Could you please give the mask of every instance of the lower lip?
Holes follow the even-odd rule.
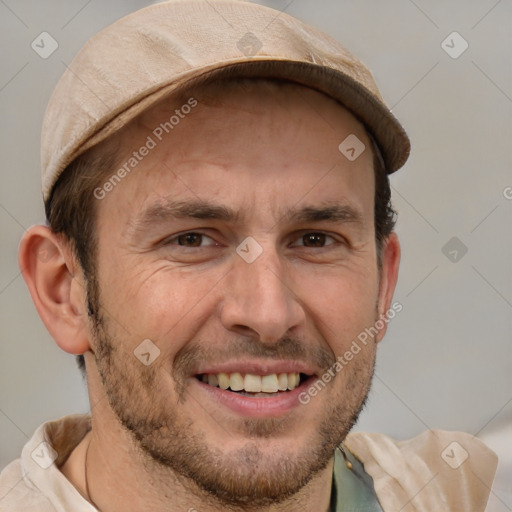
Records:
[[[300,394],[307,389],[310,384],[315,380],[315,377],[310,377],[294,390],[280,393],[274,397],[248,397],[204,383],[193,377],[193,379],[200,389],[208,394],[208,397],[216,401],[239,415],[256,418],[273,417],[277,417],[288,413],[302,404],[299,400]]]

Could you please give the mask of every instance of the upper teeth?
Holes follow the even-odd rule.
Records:
[[[221,388],[225,390],[229,388],[233,391],[258,392],[274,393],[280,391],[292,390],[299,386],[300,374],[295,372],[291,373],[270,374],[262,376],[250,374],[243,375],[236,372],[229,374],[225,373],[202,375],[202,380],[212,386]]]

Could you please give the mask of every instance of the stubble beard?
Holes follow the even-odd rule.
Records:
[[[101,312],[98,289],[93,285],[88,292],[89,310],[94,332],[96,365],[111,408],[121,425],[130,433],[142,467],[152,476],[165,474],[169,470],[184,487],[212,505],[250,510],[284,502],[301,491],[327,466],[334,455],[336,447],[342,442],[355,423],[367,400],[375,365],[375,352],[370,350],[368,358],[361,358],[343,369],[346,384],[344,390],[338,393],[337,400],[326,400],[319,427],[310,439],[305,439],[300,453],[271,453],[264,449],[266,440],[285,435],[286,419],[245,419],[240,426],[248,441],[240,448],[228,452],[225,446],[212,446],[191,419],[180,419],[179,410],[185,400],[192,400],[183,381],[178,379],[179,371],[172,371],[178,398],[173,404],[167,396],[154,396],[162,380],[162,372],[168,371],[155,363],[147,367],[141,364],[130,351],[124,350],[121,340],[109,332],[109,323]],[[173,480],[161,478],[161,485],[164,490]],[[164,493],[172,500],[173,490]]]

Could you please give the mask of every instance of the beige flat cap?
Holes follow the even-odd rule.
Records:
[[[284,79],[316,89],[339,101],[357,117],[374,137],[382,153],[389,174],[404,165],[410,150],[409,140],[403,128],[385,104],[369,70],[334,39],[286,14],[254,3],[238,0],[172,0],[144,8],[119,20],[91,38],[71,63],[59,81],[47,107],[42,129],[42,180],[43,196],[46,201],[59,176],[72,161],[88,149],[110,136],[139,114],[164,97],[184,88],[203,77],[268,77]]]

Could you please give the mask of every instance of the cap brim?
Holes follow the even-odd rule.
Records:
[[[286,60],[266,59],[259,58],[237,62],[218,64],[212,68],[196,69],[176,79],[170,84],[162,86],[156,90],[152,90],[145,96],[137,98],[135,102],[119,113],[113,112],[111,117],[101,127],[95,126],[95,133],[85,140],[73,151],[69,151],[68,164],[89,149],[112,135],[140,114],[165,98],[182,92],[188,88],[195,87],[199,84],[224,78],[272,78],[285,80],[309,87],[325,94],[336,100],[360,120],[376,141],[382,154],[388,175],[399,169],[407,160],[410,150],[409,138],[401,125],[387,107],[365,88],[349,76],[337,70],[319,65]]]

